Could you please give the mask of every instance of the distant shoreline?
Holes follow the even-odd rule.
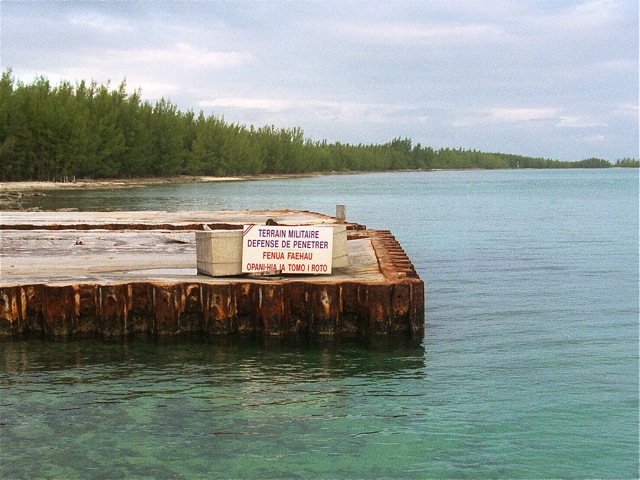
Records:
[[[185,176],[163,177],[135,178],[126,179],[120,178],[92,180],[87,179],[65,182],[41,181],[28,181],[0,182],[0,194],[61,190],[90,189],[109,189],[153,186],[167,184],[216,182],[247,181],[294,178],[303,178],[327,175],[320,173],[311,173],[309,174],[265,174],[249,176],[227,176],[223,177],[207,176]]]
[[[217,177],[213,176],[183,175],[167,177],[114,178],[98,179],[83,179],[65,182],[49,181],[16,181],[0,182],[0,204],[3,197],[12,196],[22,193],[62,190],[103,189],[109,189],[143,187],[167,184],[194,183],[255,181],[281,179],[308,178],[333,175],[356,175],[370,173],[448,171],[494,170],[492,169],[399,169],[397,170],[371,171],[339,171],[281,174],[265,174]],[[520,170],[528,170],[531,168],[523,168]],[[611,168],[620,168],[613,165]]]
[[[245,176],[226,176],[222,177],[208,176],[181,176],[165,177],[101,179],[97,180],[87,179],[65,182],[43,181],[28,181],[0,182],[0,211],[24,211],[23,199],[35,196],[46,196],[46,192],[69,190],[105,190],[131,188],[139,188],[175,184],[218,182],[239,182],[278,179],[307,178],[336,173],[330,173],[286,174],[264,174]]]

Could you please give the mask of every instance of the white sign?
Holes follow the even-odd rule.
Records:
[[[309,226],[277,226],[245,225],[243,232],[242,273],[279,272],[289,274],[330,274],[332,265],[333,233],[333,227]]]

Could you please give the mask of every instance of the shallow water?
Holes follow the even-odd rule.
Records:
[[[396,478],[567,477],[638,478],[638,170],[600,170],[391,173],[234,183],[187,184],[113,191],[56,192],[43,197],[49,207],[114,208],[137,210],[297,208],[333,214],[336,204],[346,204],[348,219],[375,228],[390,229],[410,256],[426,286],[426,334],[418,343],[402,338],[369,341],[270,339],[195,339],[112,342],[92,340],[44,342],[36,339],[0,342],[0,477],[37,478],[194,477],[295,478],[391,477]]]

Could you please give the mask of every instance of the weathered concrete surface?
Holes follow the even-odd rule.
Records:
[[[47,336],[92,335],[116,336],[139,333],[166,335],[189,333],[224,335],[239,333],[271,335],[298,334],[345,334],[362,336],[403,332],[420,335],[424,328],[424,286],[401,247],[389,232],[364,230],[362,226],[350,224],[348,266],[329,276],[234,277],[216,278],[196,274],[195,229],[199,229],[203,223],[231,228],[247,223],[263,223],[270,218],[287,225],[329,223],[336,219],[306,212],[210,212],[20,213],[2,214],[0,266],[0,336],[28,334]]]

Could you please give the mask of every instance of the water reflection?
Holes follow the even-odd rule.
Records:
[[[192,337],[141,339],[100,340],[90,339],[24,340],[8,339],[0,340],[2,374],[73,369],[82,369],[88,371],[93,368],[120,371],[126,376],[130,368],[171,369],[181,366],[186,374],[196,371],[213,375],[220,369],[242,372],[250,371],[252,376],[272,376],[275,382],[286,373],[300,375],[301,379],[306,375],[351,376],[363,374],[394,374],[400,371],[421,370],[424,366],[424,347],[420,338],[399,335],[367,339],[275,337],[241,337],[205,338]]]

